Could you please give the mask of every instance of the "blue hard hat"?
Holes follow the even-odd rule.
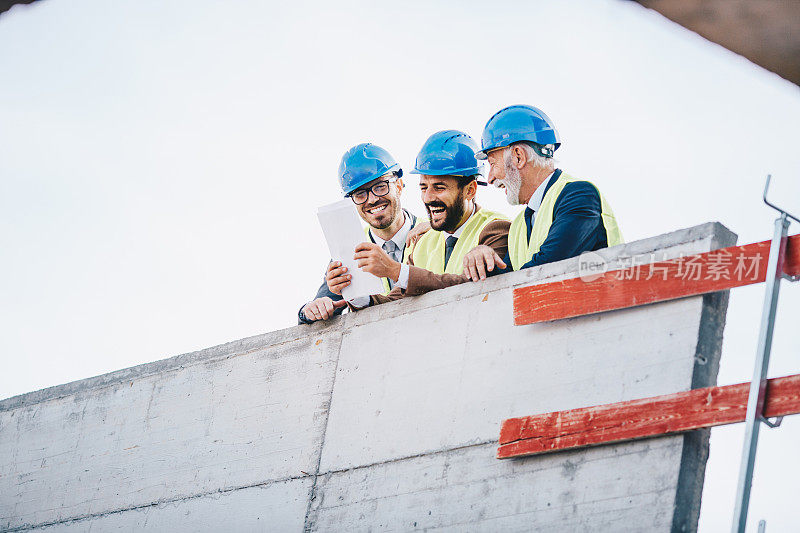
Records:
[[[491,117],[484,128],[481,139],[481,150],[475,155],[479,159],[486,159],[488,152],[494,149],[508,146],[516,142],[527,141],[541,146],[554,145],[553,150],[548,150],[540,154],[546,157],[552,157],[552,152],[560,146],[560,137],[552,122],[543,111],[535,107],[526,105],[513,105],[500,110]]]
[[[440,176],[442,175],[469,176],[480,174],[481,167],[475,156],[477,146],[473,139],[467,134],[457,130],[445,130],[432,134],[424,144],[416,158],[415,167],[410,173]]]
[[[398,177],[402,176],[402,170],[392,156],[384,149],[371,143],[361,143],[349,149],[342,157],[339,167],[338,175],[343,192],[347,195],[367,183],[393,170],[397,173]]]

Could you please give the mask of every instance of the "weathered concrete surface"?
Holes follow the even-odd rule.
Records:
[[[296,479],[212,494],[112,513],[101,514],[90,519],[62,522],[40,529],[48,533],[62,531],[68,533],[88,531],[126,531],[133,532],[145,530],[169,532],[173,531],[202,530],[219,532],[262,531],[302,531],[306,507],[312,480],[307,477],[303,479]]]
[[[180,530],[215,529],[326,531],[358,529],[547,530],[557,527],[581,530],[695,530],[707,450],[707,431],[517,460],[493,459],[500,423],[504,418],[674,392],[715,383],[728,294],[691,298],[550,323],[513,327],[510,290],[516,286],[575,276],[576,258],[373,308],[323,324],[301,326],[13,398],[0,402],[0,530]],[[623,265],[628,256],[668,258],[731,245],[736,237],[718,224],[708,224],[602,251],[611,268]]]
[[[340,334],[333,330],[315,339],[302,336],[243,353],[200,359],[188,366],[155,365],[162,371],[94,388],[90,386],[67,396],[36,403],[25,403],[0,414],[0,528],[23,528],[188,498],[304,476],[316,469],[326,419]]]
[[[494,458],[496,443],[473,446],[324,475],[317,481],[318,497],[315,501],[310,525],[312,529],[324,531],[347,531],[364,529],[366,516],[370,526],[377,530],[514,531],[668,531],[672,522],[672,508],[678,476],[678,468],[663,468],[680,462],[682,436],[548,455],[533,459],[501,461]]]

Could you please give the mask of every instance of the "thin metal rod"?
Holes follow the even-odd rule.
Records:
[[[775,222],[775,229],[770,249],[766,280],[766,288],[753,378],[750,386],[745,424],[745,436],[737,490],[736,504],[732,529],[733,533],[744,533],[746,524],[759,430],[762,419],[767,376],[774,326],[785,249],[789,223],[786,213],[784,212]]]
[[[766,180],[763,196],[763,200],[766,205],[776,210],[782,214],[787,216],[795,221],[800,222],[800,219],[783,209],[777,206],[770,202],[767,198],[767,194],[769,187],[771,179],[771,175],[769,173]]]

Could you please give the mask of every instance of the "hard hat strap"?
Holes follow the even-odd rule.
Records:
[[[554,149],[553,145],[543,145],[533,142],[528,143],[540,157],[549,158],[553,158],[554,154],[555,149]]]

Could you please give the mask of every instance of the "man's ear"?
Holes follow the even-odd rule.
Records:
[[[398,195],[401,193],[404,187],[404,184],[402,178],[398,178],[395,182],[395,184],[397,189]]]
[[[512,162],[516,168],[520,170],[524,167],[528,160],[527,154],[524,148],[520,145],[512,146],[511,154],[512,158]]]
[[[465,199],[469,201],[473,200],[477,193],[477,189],[478,185],[476,180],[473,180],[466,186],[464,194]]]

